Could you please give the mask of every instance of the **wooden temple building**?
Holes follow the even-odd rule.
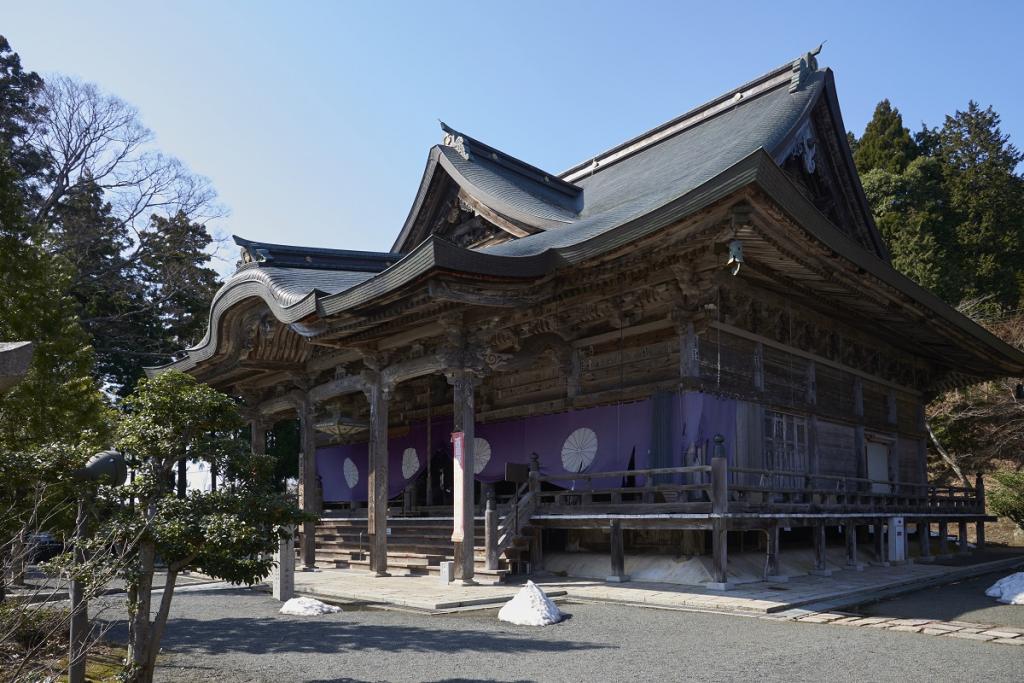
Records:
[[[816,571],[826,571],[825,547],[841,548],[851,566],[858,564],[858,544],[871,539],[873,558],[885,562],[893,536],[916,531],[912,549],[923,559],[945,550],[947,525],[975,524],[983,540],[983,490],[929,486],[924,406],[937,392],[995,377],[1024,375],[1024,356],[897,272],[871,215],[849,150],[832,74],[810,53],[561,173],[545,171],[444,125],[442,143],[431,148],[416,197],[389,253],[269,245],[236,238],[243,257],[214,299],[206,338],[163,369],[177,368],[243,400],[252,417],[254,449],[263,449],[274,421],[297,418],[301,426],[300,500],[304,509],[323,516],[303,529],[300,552],[307,568],[324,561],[376,571],[432,572],[454,557],[454,577],[467,581],[543,569],[546,554],[582,548],[611,555],[609,575],[624,579],[624,557],[639,553],[705,556],[712,566],[710,586],[728,584],[728,553],[757,548],[769,577],[778,574],[780,532],[812,549]]]

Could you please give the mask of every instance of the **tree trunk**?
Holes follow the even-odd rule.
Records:
[[[153,671],[149,661],[149,651],[151,640],[150,618],[152,585],[155,560],[155,544],[151,541],[144,541],[140,546],[140,573],[136,594],[135,613],[131,615],[130,629],[131,635],[128,651],[128,659],[132,668],[130,680],[136,683],[151,683],[153,676]]]
[[[963,473],[956,459],[950,454],[945,449],[938,440],[933,430],[928,422],[925,422],[925,426],[931,440],[942,458],[953,471],[960,480],[965,488],[972,488],[967,478]]]
[[[160,644],[168,617],[178,572],[169,568],[167,574],[163,593],[159,610],[153,622],[148,647],[147,657],[149,678],[145,679],[147,683],[152,680],[152,676],[155,671],[156,659],[160,649]]]

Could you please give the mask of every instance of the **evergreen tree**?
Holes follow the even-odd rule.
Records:
[[[942,167],[938,160],[928,157],[919,157],[910,163],[903,174],[877,168],[862,175],[862,183],[868,200],[873,209],[876,224],[890,249],[893,267],[953,305],[960,301],[965,285],[957,252],[958,248],[955,238],[955,223],[948,214]]]
[[[1016,171],[1024,156],[1000,130],[998,114],[990,107],[983,109],[972,100],[966,110],[947,117],[938,134],[937,156],[942,163],[945,189],[949,202],[948,210],[956,222],[955,233],[961,268],[966,277],[963,295],[971,298],[992,297],[995,303],[1005,308],[1017,306],[1021,297],[1019,278],[1024,270],[1024,180]]]
[[[39,173],[43,166],[42,156],[26,142],[31,130],[39,121],[45,109],[38,103],[38,96],[43,86],[43,81],[37,73],[24,71],[18,54],[14,52],[6,38],[0,34],[0,145],[6,149],[8,160],[15,172],[15,182],[21,186],[24,179],[32,177]]]
[[[104,201],[102,189],[94,183],[84,183],[75,187],[63,198],[54,211],[50,238],[53,248],[72,268],[70,292],[76,301],[81,322],[95,349],[98,375],[106,382],[115,386],[130,386],[134,383],[145,358],[140,358],[139,351],[147,346],[147,336],[155,326],[143,284],[139,280],[131,256],[134,245],[127,228],[111,214],[111,205]]]
[[[854,160],[860,173],[864,173],[877,168],[893,173],[902,173],[910,162],[919,155],[914,140],[904,126],[901,114],[886,98],[877,105],[872,118],[867,125],[863,136],[855,143]]]
[[[147,289],[147,294],[158,328],[153,332],[151,352],[158,354],[165,354],[165,358],[198,341],[205,331],[210,303],[219,285],[216,272],[207,265],[211,259],[207,250],[212,241],[205,227],[180,212],[170,218],[155,215],[151,217],[150,229],[140,237],[138,272]]]
[[[33,362],[25,379],[0,400],[0,450],[27,450],[64,438],[74,441],[82,434],[102,429],[105,424],[105,406],[92,377],[93,356],[88,337],[82,329],[75,314],[75,302],[67,293],[71,280],[67,264],[41,247],[42,237],[25,219],[17,171],[0,145],[0,340],[30,340],[35,343]]]

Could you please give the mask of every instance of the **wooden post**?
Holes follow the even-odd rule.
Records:
[[[177,461],[176,494],[179,499],[185,499],[187,496],[188,485],[187,487],[187,458],[182,458]]]
[[[542,529],[539,527],[533,527],[530,542],[530,553],[531,573],[537,573],[543,571],[544,562],[543,555],[543,542]]]
[[[846,522],[844,525],[844,531],[846,550],[846,562],[847,566],[856,570],[862,570],[863,566],[859,561],[857,543],[857,525],[853,522]]]
[[[294,597],[294,579],[295,561],[293,528],[284,529],[287,538],[279,538],[278,547],[274,554],[274,565],[271,570],[270,581],[274,599],[285,602]]]
[[[929,562],[933,560],[931,552],[930,529],[930,520],[919,520],[917,523],[917,528],[919,548],[919,556],[918,560],[922,562]]]
[[[713,580],[707,587],[719,590],[728,590],[727,563],[728,524],[724,516],[728,513],[728,467],[724,445],[724,437],[717,433],[714,438],[715,443],[711,463],[712,547],[713,561]]]
[[[969,551],[967,537],[967,533],[968,525],[966,521],[958,521],[958,543],[957,550],[958,554],[965,555],[969,554]]]
[[[316,471],[315,418],[313,405],[307,394],[301,402],[298,410],[300,427],[299,490],[299,505],[303,512],[312,515],[318,516],[320,511],[316,509]],[[303,564],[303,571],[314,571],[316,567],[316,542],[315,538],[316,520],[303,521],[300,551]]]
[[[785,581],[789,578],[779,574],[779,546],[780,528],[775,525],[766,530],[766,552],[765,579],[775,581]]]
[[[939,548],[938,557],[941,559],[947,559],[952,556],[949,549],[948,538],[948,522],[942,519],[939,523]]]
[[[629,581],[629,576],[625,574],[624,561],[624,546],[623,533],[620,520],[614,518],[610,523],[610,544],[611,574],[607,577],[606,581],[619,583]]]
[[[489,570],[497,570],[499,565],[498,548],[498,514],[495,508],[495,503],[492,489],[487,497],[486,501],[485,520],[485,537],[486,559],[486,568]]]
[[[707,584],[709,588],[719,590],[728,590],[727,566],[728,554],[727,544],[728,538],[728,532],[726,523],[724,519],[716,519],[713,521],[712,536],[713,569],[712,571],[713,581]]]
[[[985,492],[985,484],[982,476],[980,473],[976,475],[976,481],[975,488],[978,512],[983,515],[986,513]],[[983,550],[985,546],[985,520],[980,520],[976,522],[976,550]]]
[[[453,495],[461,497],[463,540],[454,544],[455,578],[460,580],[465,585],[474,584],[475,562],[474,553],[475,537],[474,501],[475,418],[474,393],[480,379],[470,371],[462,369],[448,371],[448,381],[453,387],[453,407],[454,431],[463,433],[464,474],[460,491],[453,491]]]
[[[814,569],[809,573],[819,576],[831,576],[832,572],[827,568],[826,555],[826,529],[825,525],[821,523],[817,523],[812,528],[812,533],[814,553]]]
[[[539,457],[537,453],[532,453],[530,457],[529,470],[529,491],[534,494],[534,498],[540,492],[539,469]]]
[[[884,529],[885,520],[876,519],[873,524],[874,528],[874,552],[875,560],[872,564],[879,566],[890,566],[887,556],[887,548]]]
[[[431,388],[433,376],[428,377],[426,392],[426,466],[426,506],[434,506],[434,500],[432,466],[433,455],[432,444],[432,401]]]
[[[71,605],[71,613],[69,621],[69,636],[68,679],[70,683],[85,683],[86,661],[86,644],[89,628],[88,606],[84,594],[84,584],[82,580],[73,578],[69,585],[69,594]],[[73,552],[75,565],[85,561],[85,552],[80,541],[85,538],[84,528],[85,522],[84,501],[79,497],[75,530],[76,547]]]
[[[388,402],[390,390],[380,380],[378,376],[368,382],[364,390],[369,403],[370,412],[369,449],[369,470],[367,482],[368,492],[368,542],[370,550],[370,569],[378,577],[388,577],[387,538],[388,492],[389,473],[388,468],[388,427],[389,419]]]
[[[726,514],[728,509],[728,467],[726,458],[722,457],[713,457],[711,461],[711,492],[712,514],[717,515]],[[719,434],[716,439],[721,438]]]

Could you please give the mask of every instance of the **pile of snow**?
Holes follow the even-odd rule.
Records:
[[[528,581],[526,585],[517,593],[515,597],[502,607],[498,615],[499,620],[517,625],[532,626],[544,626],[556,623],[562,620],[563,615],[553,601],[548,598],[544,592],[531,581]]]
[[[288,600],[282,607],[279,613],[284,614],[300,616],[313,616],[341,612],[341,608],[336,606],[326,604],[316,599],[305,597],[298,597]]]
[[[999,602],[1016,605],[1024,605],[1024,572],[1019,572],[1000,579],[984,592],[987,596],[996,598]]]

